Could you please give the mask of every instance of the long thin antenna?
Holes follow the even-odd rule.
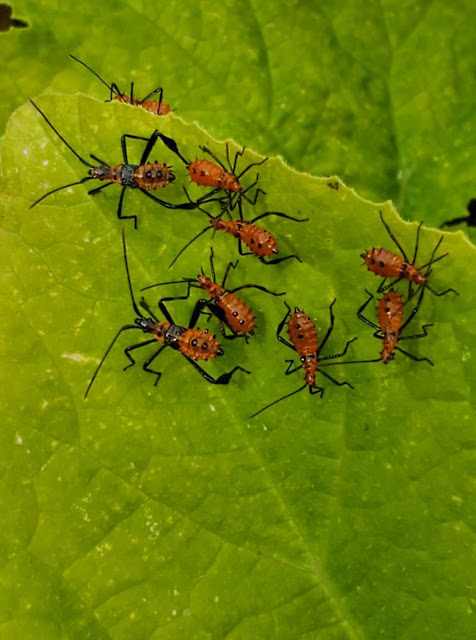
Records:
[[[283,400],[292,396],[303,390],[307,385],[306,382],[304,385],[290,393],[272,402],[250,416],[249,415],[249,419],[253,418],[272,406],[275,405]]]
[[[143,330],[143,328],[135,324],[132,325],[125,325],[119,330],[111,342],[96,369],[85,393],[84,398],[86,398],[103,364],[110,352],[121,333],[125,330],[134,329],[139,329]],[[123,248],[123,252],[126,271],[127,280],[132,303],[134,310],[138,317],[142,318],[144,317],[135,301],[132,286],[128,264],[126,242],[124,228],[122,234]]]
[[[429,261],[423,265],[422,264],[419,268],[420,270],[426,267],[429,267],[436,262],[442,259],[448,255],[448,252],[446,252],[440,256],[436,258],[434,258],[435,255],[445,236],[441,236],[438,241],[432,253],[431,257]],[[427,275],[429,274],[429,270],[428,269]]]
[[[90,180],[95,179],[88,176],[81,180],[70,184],[64,185],[46,193],[30,205],[29,209],[31,209],[37,205],[43,200],[47,197],[57,192],[70,187],[85,183]]]
[[[188,278],[183,278],[183,279],[175,281],[171,281],[156,283],[147,286],[140,289],[141,292],[146,290],[160,286],[166,285],[177,284],[181,284],[191,282],[196,282],[196,279]]]
[[[73,148],[57,130],[50,121],[44,113],[36,104],[32,99],[29,100],[34,107],[40,114],[49,126],[70,150],[84,165],[91,168],[95,168],[95,166],[87,161],[78,154]]]
[[[380,218],[390,237],[401,252],[402,255],[406,263],[407,262],[408,264],[408,259],[405,252],[403,248],[395,236],[386,222],[383,217],[382,211],[379,211]],[[422,223],[420,223],[418,230],[418,234],[420,228]]]
[[[170,262],[169,269],[175,264],[175,263],[185,250],[203,234],[208,231],[214,229],[214,228],[215,227],[211,226],[210,227],[206,227],[203,229],[186,244],[179,252],[175,257],[171,263]]]
[[[84,399],[86,399],[93,384],[103,364],[114,345],[119,336],[124,330],[133,329],[141,329],[136,325],[124,325],[118,332],[110,344],[98,365],[90,381],[84,396]]]
[[[128,284],[130,294],[133,308],[138,317],[142,318],[144,317],[135,301],[130,275],[128,264],[126,243],[125,236],[125,232],[123,228],[122,232],[123,252],[125,265]]]
[[[114,93],[113,85],[109,85],[101,76],[85,63],[71,54],[69,54],[70,57],[88,70],[104,85],[110,90],[111,94]]]

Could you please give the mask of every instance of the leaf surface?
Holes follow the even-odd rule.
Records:
[[[441,249],[450,255],[434,265],[430,280],[437,291],[453,286],[461,296],[426,296],[411,329],[432,322],[428,338],[407,342],[407,351],[435,362],[434,368],[398,354],[394,363],[332,367],[332,375],[355,386],[341,388],[321,377],[324,399],[302,392],[250,420],[248,415],[302,384],[302,372],[284,377],[285,360],[294,354],[275,339],[276,327],[286,311],[282,300],[251,289],[242,294],[257,316],[257,331],[248,346],[240,340],[224,342],[225,356],[204,366],[216,376],[239,363],[253,374],[237,374],[227,388],[208,385],[179,354],[168,349],[154,363],[163,374],[159,384],[140,367],[154,347],[136,351],[137,365],[122,373],[127,361],[121,350],[141,339],[132,331],[124,332],[106,361],[86,401],[82,398],[97,364],[118,329],[134,320],[125,274],[115,185],[94,197],[86,194],[90,183],[54,194],[30,211],[29,204],[50,189],[83,178],[86,170],[29,105],[24,106],[10,119],[2,147],[2,312],[5,328],[1,373],[10,393],[2,399],[4,468],[2,555],[4,637],[192,638],[430,638],[471,637],[475,629],[467,591],[474,571],[474,515],[471,476],[475,438],[473,401],[475,301],[472,280],[475,251],[462,234],[448,234]],[[361,267],[360,253],[373,246],[394,249],[377,213],[381,210],[406,252],[412,255],[417,225],[402,223],[389,203],[373,205],[335,178],[318,178],[295,171],[274,157],[260,167],[260,186],[266,191],[248,217],[271,209],[310,219],[300,224],[277,218],[262,221],[278,237],[281,255],[296,253],[303,259],[266,267],[253,257],[242,257],[229,284],[255,283],[286,293],[285,300],[312,315],[322,339],[329,322],[329,305],[335,297],[335,327],[322,355],[337,353],[355,335],[348,359],[377,358],[381,346],[355,313],[379,280]],[[138,214],[139,230],[124,222],[134,292],[154,282],[196,276],[201,267],[208,271],[210,233],[197,240],[170,271],[167,266],[187,240],[209,223],[202,212],[168,211],[131,189],[126,195],[124,212]],[[38,97],[37,102],[69,143],[86,159],[90,152],[114,164],[121,162],[120,137],[125,131],[149,137],[158,119],[139,109],[78,96]],[[185,157],[200,153],[196,145],[205,143],[223,158],[224,146],[196,126],[172,116],[160,120],[161,131],[177,140]],[[178,181],[159,193],[165,201],[182,202],[186,173],[178,158],[158,145],[156,158],[174,165]],[[235,239],[217,232],[213,240],[218,275],[237,257]],[[420,264],[428,261],[440,234],[424,227],[419,248]],[[193,306],[193,300],[169,303],[174,320],[186,325]],[[131,145],[130,159],[141,157],[142,143]],[[160,294],[152,290],[146,296],[152,307]],[[163,295],[182,294],[183,287],[175,285]],[[242,162],[261,159],[249,151]]]

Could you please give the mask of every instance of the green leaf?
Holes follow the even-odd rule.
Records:
[[[331,3],[262,1],[249,3],[169,0],[161,3],[111,2],[72,4],[25,0],[14,5],[14,14],[29,21],[31,28],[0,34],[2,52],[0,121],[2,130],[9,114],[33,95],[48,92],[73,93],[80,91],[106,100],[108,92],[97,79],[68,57],[69,52],[86,62],[108,82],[116,82],[125,92],[134,80],[136,95],[145,95],[159,85],[165,88],[165,99],[188,121],[197,121],[217,138],[231,137],[268,155],[281,154],[294,167],[317,175],[338,174],[363,195],[377,202],[391,198],[405,218],[437,226],[446,220],[464,215],[467,202],[474,197],[474,159],[476,142],[476,110],[474,86],[476,63],[472,25],[474,6],[470,0],[452,3],[423,0],[402,3],[393,0],[377,3],[347,0]],[[473,241],[476,232],[468,229]]]
[[[2,315],[6,332],[2,347],[2,439],[2,617],[4,637],[191,638],[471,638],[475,630],[470,588],[474,567],[474,485],[470,482],[475,441],[473,404],[475,300],[472,279],[476,251],[461,233],[446,235],[442,249],[450,254],[432,267],[431,286],[440,291],[452,286],[460,293],[439,298],[427,293],[410,332],[432,322],[428,338],[405,344],[412,354],[434,360],[434,368],[398,354],[394,363],[334,367],[331,374],[354,385],[354,391],[319,378],[326,390],[322,400],[303,391],[249,421],[248,415],[302,384],[302,373],[283,376],[291,352],[275,339],[276,327],[286,311],[282,300],[251,289],[243,294],[257,316],[257,330],[248,346],[240,340],[225,343],[226,356],[203,366],[215,376],[239,364],[253,372],[250,376],[238,372],[228,387],[209,386],[178,353],[168,349],[154,363],[163,374],[158,386],[140,366],[154,349],[136,351],[137,365],[125,371],[124,348],[141,339],[125,331],[105,362],[87,400],[82,398],[97,364],[118,329],[134,320],[125,274],[115,185],[94,197],[86,195],[90,183],[56,193],[31,210],[28,205],[47,191],[82,178],[87,171],[28,103],[10,118],[2,148]],[[329,304],[335,299],[335,328],[323,354],[337,353],[355,335],[348,359],[377,358],[381,345],[355,313],[379,280],[361,267],[360,253],[373,246],[394,249],[378,215],[380,209],[409,256],[413,250],[417,225],[401,222],[389,202],[379,206],[363,199],[337,179],[299,173],[273,157],[260,168],[260,185],[267,192],[247,214],[248,218],[271,209],[310,218],[302,224],[271,217],[262,222],[279,240],[281,256],[296,252],[303,260],[266,267],[252,256],[242,258],[230,277],[230,287],[249,282],[286,292],[287,303],[304,308],[316,322],[321,339],[329,324]],[[125,132],[148,137],[155,127],[177,140],[185,157],[199,155],[198,144],[206,144],[223,158],[225,147],[202,130],[174,116],[160,119],[137,108],[60,95],[37,98],[39,105],[70,144],[86,159],[92,153],[114,164],[121,162],[120,137]],[[167,267],[182,245],[209,222],[201,212],[168,211],[131,189],[126,195],[124,214],[138,214],[139,229],[124,221],[133,291],[158,281],[196,276],[202,266],[208,272],[210,235],[205,234],[186,251],[171,271]],[[158,193],[165,201],[183,202],[182,186],[188,179],[179,159],[158,144],[155,157],[175,166],[177,182]],[[218,276],[237,255],[235,239],[217,232],[213,240]],[[417,262],[427,262],[441,233],[424,227]],[[175,322],[186,324],[193,308],[193,300],[169,303]],[[144,144],[131,145],[130,161],[140,157]],[[146,296],[152,306],[161,293],[151,290]],[[170,286],[163,295],[179,294],[184,288]],[[261,159],[249,150],[242,163]]]

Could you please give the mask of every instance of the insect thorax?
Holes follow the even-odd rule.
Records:
[[[168,328],[165,334],[164,340],[164,344],[173,348],[179,350],[179,346],[178,342],[180,337],[186,330],[186,328],[175,324],[171,324]]]
[[[122,165],[121,178],[121,185],[130,187],[134,188],[138,186],[135,178],[135,174],[138,168],[138,165]]]

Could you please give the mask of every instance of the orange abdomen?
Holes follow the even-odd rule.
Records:
[[[383,345],[380,357],[385,365],[394,358],[394,352],[398,342],[400,330],[403,322],[404,304],[403,300],[400,295],[393,291],[389,291],[379,300],[377,308],[377,315],[379,326],[383,334],[382,345]]]
[[[379,326],[382,332],[399,332],[403,321],[403,307],[404,303],[402,298],[399,294],[392,290],[387,293],[379,300],[377,308],[377,314]]]
[[[229,292],[226,297],[221,300],[220,306],[224,311],[227,323],[231,330],[237,333],[253,333],[255,326],[255,317],[251,309],[240,299]]]
[[[206,330],[195,328],[191,328],[184,331],[178,338],[178,343],[180,352],[187,357],[193,360],[206,360],[217,357],[220,346],[215,336],[211,334]]]
[[[139,99],[133,98],[132,103],[128,94],[114,94],[114,99],[118,101],[123,103],[130,104],[141,107],[150,112],[156,115],[160,115],[161,116],[166,115],[171,112],[171,107],[163,102],[148,100],[140,101]]]
[[[226,323],[233,332],[238,333],[252,333],[255,326],[255,318],[252,311],[245,302],[205,276],[202,275],[198,277],[198,281],[204,290],[206,290],[212,301],[223,311]]]
[[[419,269],[405,261],[404,259],[390,251],[382,248],[374,248],[361,255],[368,269],[378,276],[386,278],[400,278],[409,280],[420,285],[426,283],[427,278],[421,273]]]
[[[229,191],[239,192],[243,189],[234,176],[224,170],[219,166],[205,159],[196,159],[187,166],[191,180],[196,184],[200,186],[219,188]]]
[[[288,322],[288,334],[293,345],[300,358],[305,374],[305,381],[308,386],[314,386],[315,382],[315,377],[318,365],[317,353],[318,347],[318,340],[316,327],[310,317],[297,307]]]
[[[242,240],[254,254],[260,257],[267,257],[278,252],[277,240],[265,229],[248,222],[242,221],[228,221],[211,219],[210,222],[217,230],[222,230],[231,235]]]
[[[162,102],[149,100],[144,100],[143,102],[139,101],[134,101],[136,104],[149,112],[159,116],[163,116],[169,114],[172,110],[169,105]]]
[[[146,190],[155,190],[163,188],[169,184],[170,184],[172,175],[170,167],[165,164],[157,162],[140,165],[134,172],[134,180],[139,188]]]

